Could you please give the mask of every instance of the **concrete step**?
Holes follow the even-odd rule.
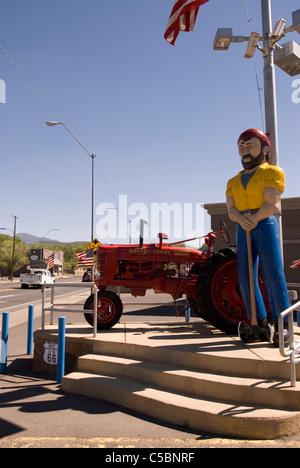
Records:
[[[100,339],[93,341],[93,353],[100,354],[116,355],[136,359],[147,360],[164,363],[185,368],[190,368],[232,374],[257,377],[264,379],[286,380],[290,379],[290,365],[287,359],[280,358],[279,350],[272,347],[268,347],[257,349],[251,346],[245,347],[239,340],[233,341],[227,337],[221,337],[218,341],[210,339],[207,343],[201,343],[201,347],[189,342],[192,338],[177,339],[172,337],[172,341],[163,341],[164,333],[154,332],[147,339],[147,334],[141,333],[137,332],[121,340],[110,335],[108,340],[102,333]],[[154,339],[160,340],[161,346],[152,346]],[[300,380],[300,364],[297,375]],[[264,353],[259,352],[263,349]]]
[[[89,353],[116,355],[136,359],[153,361],[175,366],[179,366],[183,369],[187,368],[211,372],[211,371],[248,377],[249,376],[270,380],[290,380],[291,370],[289,360],[281,356],[278,349],[266,343],[246,345],[237,338],[226,335],[208,327],[203,321],[187,324],[168,323],[133,324],[117,324],[113,329],[99,333],[96,339],[91,336],[91,328],[84,326],[68,325],[66,336],[66,353],[77,360],[78,356]],[[57,342],[58,329],[56,325],[47,325],[47,330],[43,331],[37,330],[34,335],[35,346],[34,361],[34,370],[53,373],[53,366],[46,364],[43,359],[45,342]],[[297,377],[300,382],[300,364],[297,364]],[[66,370],[71,371],[76,369],[70,365]],[[300,333],[296,336],[300,338]]]
[[[256,404],[268,407],[287,408],[300,411],[300,384],[295,387],[291,387],[289,382],[271,379],[263,379],[251,377],[232,375],[211,371],[194,370],[162,363],[157,363],[146,360],[142,360],[117,356],[92,354],[88,354],[80,357],[78,361],[78,371],[106,375],[112,375],[135,379],[146,384],[152,384],[173,391],[183,392],[193,395],[219,400],[224,400],[242,404]]]
[[[62,390],[67,393],[79,394],[108,401],[135,411],[166,422],[197,430],[243,438],[266,440],[280,438],[300,431],[300,413],[289,409],[271,408],[265,408],[261,406],[227,402],[222,399],[218,401],[184,393],[172,391],[122,376],[112,376],[83,372],[74,372],[62,378]]]

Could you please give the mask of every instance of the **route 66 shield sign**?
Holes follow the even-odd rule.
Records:
[[[54,342],[47,342],[47,340],[44,344],[44,352],[43,359],[45,363],[52,365],[57,365],[58,353],[58,343]]]

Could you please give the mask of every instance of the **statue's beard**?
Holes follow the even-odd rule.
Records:
[[[250,154],[244,155],[242,158],[242,164],[245,170],[249,170],[253,169],[261,164],[265,161],[265,155],[262,151],[257,157],[254,157]]]

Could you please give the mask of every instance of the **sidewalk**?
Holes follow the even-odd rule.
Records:
[[[0,376],[1,411],[0,428],[0,447],[104,447],[108,448],[125,447],[180,447],[184,448],[233,447],[300,447],[300,434],[284,439],[273,441],[255,441],[233,440],[204,432],[194,431],[161,422],[114,404],[78,395],[67,395],[63,393],[54,376],[32,372],[32,357],[25,355],[26,349],[23,344],[26,333],[26,324],[22,323],[10,329],[9,346],[9,364],[7,373]],[[98,334],[97,340],[113,344],[121,339],[129,345],[148,345],[157,353],[165,347],[189,354],[194,359],[201,359],[201,355],[208,353],[217,360],[220,353],[231,361],[242,354],[244,359],[255,362],[260,367],[265,362],[275,363],[283,361],[278,351],[269,345],[264,346],[256,345],[247,348],[236,338],[223,335],[212,327],[200,328],[199,319],[192,319],[190,323],[185,323],[183,317],[156,321],[150,320],[141,322],[136,314],[135,321],[120,324],[112,330]],[[150,314],[154,304],[143,299],[143,305],[127,294],[125,311],[141,311]],[[67,334],[74,337],[83,336],[92,341],[92,329],[84,323],[67,325]],[[47,326],[45,330],[55,333],[57,326]],[[158,308],[158,299],[162,302],[164,298],[156,295],[154,305]]]

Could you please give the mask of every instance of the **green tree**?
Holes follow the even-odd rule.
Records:
[[[14,272],[20,268],[28,263],[28,251],[29,249],[27,245],[17,238],[15,243],[15,247],[14,256],[13,255],[13,239],[7,235],[3,240],[3,236],[1,236],[0,241],[0,265],[8,269],[12,276]]]
[[[68,268],[76,268],[78,260],[76,256],[76,252],[78,252],[82,251],[86,249],[88,244],[86,243],[80,244],[76,244],[68,243],[70,244],[65,244],[61,249],[64,253],[64,259],[65,267]]]

